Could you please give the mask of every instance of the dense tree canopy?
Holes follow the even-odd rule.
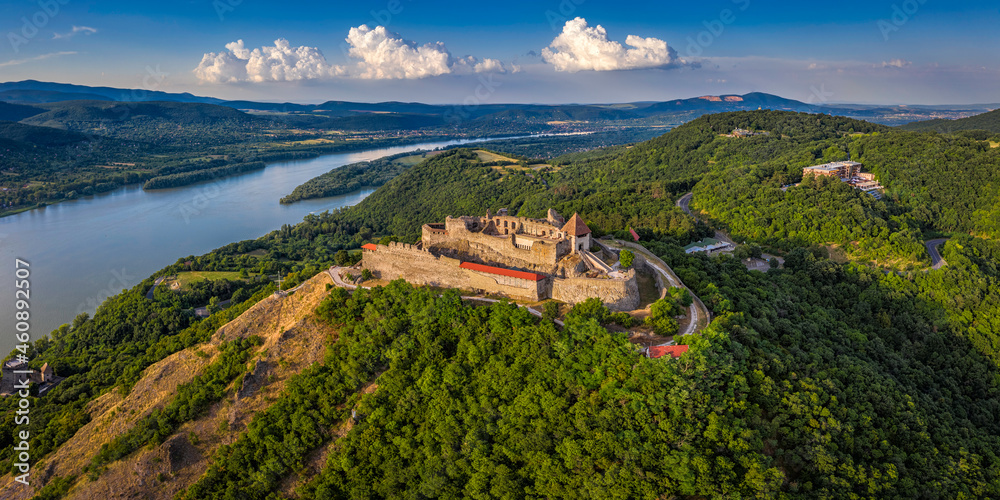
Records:
[[[338,332],[327,340],[325,358],[289,380],[276,400],[214,454],[206,473],[180,495],[188,499],[277,499],[292,473],[304,473],[306,461],[327,452],[318,474],[301,478],[298,498],[496,497],[533,498],[799,497],[804,498],[991,498],[1000,496],[1000,245],[988,238],[996,202],[997,152],[976,138],[909,133],[838,117],[762,111],[705,116],[648,143],[554,159],[550,167],[536,170],[485,164],[468,148],[444,152],[402,172],[356,207],[314,216],[253,241],[234,243],[203,256],[184,257],[157,275],[189,269],[248,271],[243,278],[202,284],[179,296],[144,297],[153,279],[106,301],[90,319],[86,314],[33,345],[33,365],[47,361],[68,378],[33,406],[32,450],[44,457],[88,421],[87,402],[116,386],[127,392],[148,365],[177,350],[204,342],[216,329],[274,290],[268,281],[249,279],[249,273],[278,273],[296,283],[333,263],[353,260],[347,250],[378,238],[414,241],[422,223],[503,206],[523,215],[541,216],[550,205],[567,214],[578,210],[596,234],[636,228],[644,245],[663,259],[714,314],[706,330],[674,339],[691,347],[678,359],[648,359],[609,323],[632,327],[629,314],[612,314],[596,298],[577,304],[557,327],[558,306],[544,305],[544,320],[506,302],[486,306],[464,303],[456,292],[413,287],[403,282],[353,293],[334,287],[314,314]],[[223,387],[240,374],[254,343],[223,346],[224,355],[199,380],[205,387],[186,386],[164,407],[100,453],[94,470],[166,435],[224,393]],[[712,231],[673,206],[678,196],[693,187],[695,206],[734,234],[784,254],[784,267],[749,272],[738,257],[686,254],[681,246]],[[848,157],[864,162],[888,187],[881,201],[829,179],[801,179],[801,167]],[[927,270],[920,231],[969,231],[981,237],[955,235],[941,248],[948,266]],[[654,305],[650,321],[665,334],[677,329],[669,320],[693,298],[676,289]],[[230,296],[236,304],[201,321],[183,310],[196,300]],[[0,459],[10,465],[14,425],[9,410],[0,425]],[[826,258],[821,245],[840,245],[853,261],[837,263]],[[721,136],[738,127],[769,131],[768,135],[742,139]],[[71,487],[72,478],[53,478],[52,496]],[[974,183],[938,178],[937,173],[967,175]],[[750,245],[739,256],[759,255],[761,247]]]

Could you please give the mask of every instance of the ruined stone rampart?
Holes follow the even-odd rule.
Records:
[[[591,297],[600,298],[611,310],[622,311],[635,310],[639,304],[639,297],[638,286],[634,270],[630,270],[625,273],[624,279],[596,278],[576,278],[554,279],[552,284],[551,298],[569,303],[579,303]]]
[[[378,278],[389,281],[402,278],[412,283],[438,287],[479,291],[527,300],[539,300],[547,295],[547,280],[535,281],[513,278],[460,268],[461,260],[443,256],[437,256],[428,251],[404,243],[391,243],[387,245],[377,245],[377,251],[364,251],[362,265],[373,272]]]
[[[467,232],[456,238],[450,233],[444,239],[433,236],[434,245],[430,249],[438,248],[451,251],[464,260],[504,267],[514,267],[542,273],[553,273],[561,253],[568,253],[569,241],[543,241],[522,235],[495,236],[488,234]]]
[[[388,245],[377,245],[377,251],[364,251],[362,264],[364,268],[371,270],[378,278],[389,281],[401,278],[411,282],[426,285],[453,288],[467,288],[464,269],[459,268],[460,260],[443,256],[436,256],[425,250],[419,249],[412,245],[401,243],[393,242]]]

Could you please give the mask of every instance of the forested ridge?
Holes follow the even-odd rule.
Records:
[[[703,117],[645,144],[553,158],[550,168],[535,170],[486,164],[470,149],[448,150],[403,171],[355,207],[316,215],[262,237],[182,259],[156,275],[175,273],[187,267],[287,274],[293,283],[352,257],[345,252],[370,241],[416,241],[421,223],[503,207],[537,218],[551,205],[567,216],[577,210],[597,235],[637,229],[645,246],[663,259],[714,314],[709,328],[675,340],[691,349],[678,360],[645,358],[626,338],[576,310],[568,314],[563,328],[507,303],[483,306],[463,302],[455,291],[439,292],[402,283],[351,293],[336,287],[313,314],[338,333],[325,340],[325,357],[290,380],[273,403],[209,457],[207,472],[183,490],[181,498],[376,498],[421,497],[588,498],[995,498],[1000,494],[1000,245],[980,223],[995,194],[996,151],[975,138],[903,132],[846,118],[756,110]],[[212,332],[273,290],[266,280],[218,281],[173,299],[159,291],[152,302],[144,298],[152,279],[102,304],[93,318],[84,316],[35,344],[33,366],[48,361],[69,378],[36,402],[32,447],[44,458],[88,421],[87,403],[109,390],[129,391],[145,367],[175,351],[204,342]],[[169,432],[198,415],[197,405],[224,395],[220,384],[239,375],[243,343],[203,379],[216,382],[197,394],[192,387],[92,460],[92,475],[141,446],[154,446]],[[680,195],[693,189],[696,209],[734,235],[784,255],[784,266],[759,273],[734,257],[685,254],[682,246],[713,231],[673,206]],[[887,187],[881,201],[829,179],[801,179],[801,167],[849,157],[864,163]],[[947,267],[928,270],[922,233],[956,231],[942,249]],[[209,296],[233,299],[234,306],[199,321],[183,310]],[[58,498],[84,477],[51,479],[48,498]],[[769,135],[743,139],[721,137],[736,127],[769,131]],[[851,261],[842,264],[826,258],[828,244],[843,245]],[[976,176],[969,185],[927,173]],[[10,464],[12,441],[2,441],[0,457]],[[13,421],[4,419],[0,436],[13,436]]]
[[[184,498],[225,498],[226,491],[240,491],[252,498],[266,498],[306,455],[329,440],[322,429],[351,421],[353,426],[327,458],[322,471],[297,490],[301,498],[391,498],[401,496],[658,498],[664,495],[904,498],[933,497],[989,497],[1000,493],[1000,398],[998,362],[977,351],[945,316],[947,306],[920,298],[929,285],[852,264],[840,265],[801,250],[789,254],[788,267],[765,274],[747,271],[738,260],[685,255],[676,245],[650,243],[720,315],[707,331],[683,338],[693,349],[678,361],[647,360],[619,334],[609,333],[592,320],[570,315],[563,330],[511,306],[464,306],[452,292],[442,296],[401,283],[350,295],[337,288],[317,312],[341,332],[322,365],[303,373],[267,413],[259,416],[235,445],[221,449],[208,472]],[[977,269],[963,267],[931,274],[951,279]],[[378,389],[366,396],[356,391],[374,382]]]
[[[991,133],[996,137],[1000,134],[1000,110],[993,110],[993,111],[965,118],[952,120],[944,119],[937,119],[912,122],[899,127],[905,130],[922,131],[934,131],[944,133],[963,131],[983,131]]]
[[[335,196],[352,192],[364,187],[376,187],[381,186],[407,169],[411,165],[397,160],[421,152],[406,152],[369,161],[365,161],[341,166],[314,178],[296,187],[292,193],[280,199],[281,204],[289,204],[306,199]]]

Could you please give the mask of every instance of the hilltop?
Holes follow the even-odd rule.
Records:
[[[956,234],[940,248],[948,266],[931,270],[922,259],[921,232],[977,223],[956,201],[963,196],[984,207],[992,201],[997,150],[974,139],[907,132],[847,118],[779,111],[744,111],[701,117],[645,143],[556,157],[544,165],[464,147],[419,159],[354,207],[308,217],[256,240],[234,243],[204,255],[184,257],[34,345],[32,366],[47,362],[67,378],[33,406],[32,445],[47,494],[81,498],[121,495],[204,499],[277,495],[301,498],[373,498],[417,495],[659,498],[664,496],[915,497],[1000,496],[1000,352],[993,318],[1000,316],[997,241]],[[518,216],[541,218],[548,207],[580,215],[595,236],[638,237],[704,304],[714,321],[696,333],[672,338],[690,349],[677,359],[647,359],[600,303],[567,311],[563,327],[510,304],[481,305],[463,302],[456,291],[416,288],[399,281],[352,293],[330,285],[329,266],[356,263],[360,244],[416,241],[421,223],[502,206]],[[837,181],[802,179],[802,166],[843,159],[849,153],[886,183],[886,196],[879,200]],[[165,289],[146,297],[154,277],[206,269],[244,278],[219,282],[182,298]],[[748,242],[731,255],[686,254],[683,246],[713,233],[721,228]],[[743,262],[756,246],[783,256],[784,264],[761,270]],[[205,303],[210,296],[231,306],[198,320],[180,305]],[[0,421],[0,460],[11,463],[13,423]],[[298,289],[275,295],[273,285],[246,272],[279,274]],[[691,189],[703,222],[687,216],[675,202]],[[974,184],[931,179],[940,172],[982,176]],[[846,263],[827,259],[833,243],[851,249]],[[769,131],[767,135],[731,137],[733,128]]]
[[[208,104],[165,102],[121,102],[99,101],[65,101],[56,103],[39,104],[35,106],[45,111],[22,120],[25,124],[59,128],[70,128],[80,130],[94,130],[113,124],[140,120],[162,122],[183,126],[202,125],[220,125],[224,123],[231,122],[249,125],[263,120],[230,108]]]

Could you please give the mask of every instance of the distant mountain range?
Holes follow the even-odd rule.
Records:
[[[139,89],[126,89],[107,87],[94,87],[81,85],[25,80],[26,81],[0,83],[0,101],[23,103],[43,103],[79,100],[133,101],[137,102],[154,101],[186,102],[216,104],[225,102],[221,99],[196,96],[189,93],[171,93],[159,91]]]
[[[702,115],[730,111],[765,109],[839,115],[890,125],[899,125],[919,120],[963,118],[998,108],[1000,104],[940,106],[886,106],[851,104],[813,104],[758,92],[741,95],[704,96],[658,102],[544,105],[530,104],[495,104],[466,107],[405,102],[364,103],[343,101],[329,101],[319,104],[276,103],[239,100],[231,101],[182,93],[88,86],[27,80],[28,81],[0,83],[0,120],[18,121],[51,110],[51,103],[74,101],[90,101],[87,107],[94,110],[98,101],[147,102],[154,101],[216,105],[259,114],[281,116],[297,125],[320,128],[339,128],[363,130],[408,129],[445,126],[458,114],[465,121],[512,123],[516,122],[657,120],[687,121]]]

